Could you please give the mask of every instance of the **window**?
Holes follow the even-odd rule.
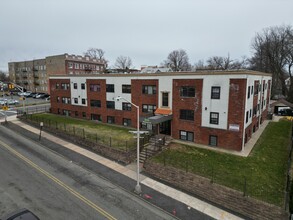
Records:
[[[90,84],[90,91],[95,92],[100,92],[100,88],[101,90],[100,85],[101,84]]]
[[[101,121],[101,115],[95,114],[91,114],[91,120],[100,121]]]
[[[185,110],[181,109],[180,112],[180,119],[187,120],[195,121],[194,120],[194,111],[192,110]]]
[[[249,99],[250,97],[250,85],[248,88],[247,98]]]
[[[115,122],[115,117],[113,116],[107,116],[107,123],[112,124],[116,123]]]
[[[122,85],[122,93],[131,93],[131,85]]]
[[[219,122],[219,113],[213,112],[211,112],[210,115],[210,124],[218,124]]]
[[[60,101],[60,97],[58,95],[56,99],[57,103],[61,102]]]
[[[74,98],[74,103],[77,104],[78,104],[78,98]]]
[[[142,88],[142,93],[145,94],[156,94],[156,86],[154,85],[143,85]]]
[[[211,99],[220,99],[220,88],[222,87],[212,87],[211,90]]]
[[[77,89],[77,83],[74,83],[74,89]]]
[[[183,140],[189,141],[193,142],[194,140],[194,133],[192,132],[180,130],[180,139]]]
[[[109,109],[115,109],[115,102],[113,101],[107,101],[106,103],[106,107]]]
[[[251,86],[251,95],[253,95],[254,90],[254,86]]]
[[[62,103],[66,104],[70,104],[70,98],[64,97],[62,97]]]
[[[250,109],[249,116],[251,119],[252,115],[252,109]]]
[[[82,117],[85,118],[86,118],[86,112],[82,112]]]
[[[213,135],[210,135],[209,138],[209,145],[212,146],[217,146],[217,136]]]
[[[75,69],[79,69],[79,64],[77,63],[75,63]]]
[[[81,83],[81,89],[84,90],[85,90],[85,83]]]
[[[142,107],[142,112],[147,113],[154,113],[154,112],[156,109],[156,105],[143,104]]]
[[[86,103],[86,101],[83,97],[82,102],[82,104],[85,105]]]
[[[114,84],[106,84],[106,92],[109,92],[114,93]]]
[[[122,110],[129,111],[131,111],[131,104],[126,102],[123,102],[122,105]]]
[[[184,86],[180,88],[180,96],[183,97],[195,97],[195,87],[188,86]]]
[[[246,114],[246,123],[248,123],[249,113],[249,111],[247,111]]]
[[[123,118],[123,125],[126,126],[131,126],[131,119]]]
[[[64,109],[62,114],[66,116],[71,116],[71,111],[70,110],[66,110]]]
[[[59,89],[60,85],[59,83],[56,83],[55,88],[58,89]]]
[[[75,111],[75,116],[78,117],[78,111]]]
[[[165,92],[163,92],[162,95],[162,106],[164,107],[168,107],[168,105],[169,93]]]
[[[72,62],[68,62],[68,68],[71,69],[73,68],[73,63]]]
[[[100,109],[101,105],[101,101],[99,100],[90,100],[90,106],[93,107],[99,107]]]
[[[61,85],[61,89],[66,90],[68,90],[70,87],[71,86],[67,83],[62,83]]]

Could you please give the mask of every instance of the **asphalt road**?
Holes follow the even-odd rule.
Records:
[[[19,208],[28,208],[43,220],[50,219],[130,219],[173,219],[173,217],[159,209],[117,186],[100,176],[84,168],[60,155],[53,152],[36,141],[30,140],[0,125],[0,213],[0,217]]]

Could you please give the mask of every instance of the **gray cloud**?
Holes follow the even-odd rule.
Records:
[[[122,55],[131,57],[135,66],[138,68],[142,65],[158,65],[165,59],[170,51],[180,48],[186,49],[192,63],[200,59],[206,59],[210,56],[217,55],[224,56],[230,53],[232,58],[239,58],[243,55],[250,56],[250,42],[256,33],[269,26],[287,24],[292,24],[292,16],[293,0],[204,0],[126,0],[82,0],[3,0],[0,5],[1,10],[0,17],[0,70],[7,70],[7,63],[10,61],[27,60],[44,57],[48,55],[67,53],[74,54],[81,54],[90,47],[98,47],[106,51],[106,58],[110,61],[110,65],[114,64],[116,57]]]

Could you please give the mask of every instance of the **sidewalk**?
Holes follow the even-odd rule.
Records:
[[[226,220],[235,220],[240,218],[232,214],[227,212],[207,203],[175,189],[143,175],[140,175],[140,183],[153,189],[184,204],[189,208],[190,207],[213,218],[217,219]],[[45,138],[53,142],[63,146],[68,149],[78,153],[111,169],[122,174],[126,177],[136,180],[136,163],[133,163],[127,166],[123,166],[115,162],[105,158],[85,149],[54,136],[46,132],[42,132],[42,138]],[[40,130],[26,124],[22,122],[15,117],[9,117],[8,121],[13,123],[27,130],[36,134],[40,134]]]

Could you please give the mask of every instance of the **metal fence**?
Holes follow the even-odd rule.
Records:
[[[275,204],[279,206],[283,206],[285,202],[284,200],[286,192],[284,189],[282,189],[275,191],[270,190],[269,185],[260,185],[257,180],[252,177],[249,172],[245,173],[233,172],[233,166],[228,170],[221,169],[220,164],[214,164],[209,166],[202,164],[198,161],[190,159],[191,160],[173,160],[175,159],[167,156],[169,155],[164,154],[163,162],[164,166],[169,166],[176,167],[182,170],[187,173],[192,173],[209,179],[212,184],[216,183],[236,190],[242,192],[243,196],[247,196],[257,198],[261,198],[270,203]]]
[[[98,133],[94,133],[84,128],[79,127],[71,124],[68,124],[64,122],[60,122],[53,120],[43,118],[38,116],[34,116],[33,114],[24,114],[23,116],[27,120],[29,120],[39,126],[40,122],[43,122],[43,126],[55,131],[56,132],[63,132],[70,135],[90,142],[117,149],[126,152],[133,149],[137,147],[137,142],[135,138],[128,140],[121,140],[121,139],[109,136],[105,136]],[[143,147],[149,140],[149,136],[145,136],[140,139],[140,143],[141,149],[140,147],[141,151]]]
[[[50,112],[50,106],[46,105],[47,106],[30,106],[23,108],[21,108],[17,109],[17,116],[19,116],[27,114],[32,114],[41,113],[48,112],[46,113]]]

